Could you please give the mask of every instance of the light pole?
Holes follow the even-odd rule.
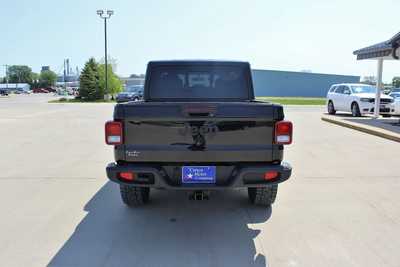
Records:
[[[97,10],[97,14],[104,20],[104,34],[105,40],[104,38],[105,45],[104,43],[105,51],[105,92],[108,93],[108,75],[107,52],[107,19],[109,19],[114,13],[114,11],[112,10]]]

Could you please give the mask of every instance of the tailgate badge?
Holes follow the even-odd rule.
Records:
[[[134,150],[136,151],[126,151],[126,155],[129,157],[139,157],[140,153],[141,152]]]

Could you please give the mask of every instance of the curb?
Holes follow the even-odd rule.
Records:
[[[399,142],[400,142],[400,134],[394,133],[390,131],[376,127],[361,124],[353,122],[345,121],[345,120],[325,115],[321,116],[321,120],[332,123],[338,125],[356,130],[373,135],[377,136],[394,141]]]

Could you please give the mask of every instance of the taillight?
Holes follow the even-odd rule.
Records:
[[[122,180],[130,182],[135,180],[136,174],[131,172],[120,172],[119,174],[119,178]]]
[[[107,121],[105,125],[105,138],[106,144],[111,145],[118,145],[123,143],[123,134],[122,123],[117,121]]]
[[[292,135],[293,127],[292,122],[288,121],[280,121],[275,124],[275,144],[283,144],[281,145],[291,144],[292,142]]]
[[[264,173],[264,180],[269,181],[269,180],[273,180],[277,178],[279,174],[277,171],[268,171]]]

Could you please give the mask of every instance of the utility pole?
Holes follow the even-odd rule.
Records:
[[[97,14],[104,20],[104,38],[105,56],[105,93],[109,94],[108,93],[108,72],[107,53],[107,19],[109,19],[114,13],[114,11],[112,10],[106,10],[108,11],[102,10],[97,10]]]
[[[63,74],[64,88],[65,93],[67,88],[66,85],[66,61],[64,58],[64,67]]]
[[[5,75],[6,83],[6,90],[8,93],[8,69],[9,65],[6,64],[2,66],[5,66],[5,73],[6,77]]]
[[[8,65],[7,64],[5,65],[6,69],[6,89],[8,93]]]
[[[18,84],[21,83],[21,74],[19,71],[18,76],[18,81],[16,86],[16,90],[19,91],[20,91],[18,88]]]
[[[66,71],[68,77],[69,75],[69,59],[66,59]]]
[[[15,90],[18,91],[19,91],[18,88],[18,83],[20,83],[21,77],[21,72],[19,69],[17,72],[18,78],[16,82]]]

